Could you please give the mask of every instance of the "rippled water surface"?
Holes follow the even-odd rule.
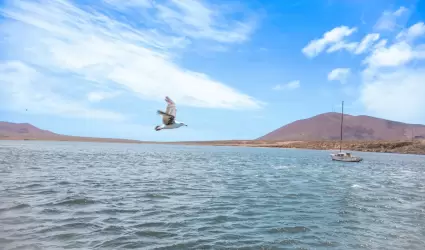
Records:
[[[425,158],[420,156],[357,153],[365,158],[362,163],[349,163],[331,162],[328,151],[319,151],[251,148],[79,143],[61,142],[16,142],[0,141],[0,249],[258,249],[425,249]]]

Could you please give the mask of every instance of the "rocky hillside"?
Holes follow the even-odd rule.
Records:
[[[425,126],[423,125],[400,123],[402,122],[392,121],[364,115],[356,116],[346,114],[344,115],[343,140],[402,140],[421,139],[425,138]],[[275,130],[257,139],[258,140],[298,140],[302,141],[321,140],[339,140],[340,136],[340,124],[341,114],[332,112],[322,114],[306,119],[298,120]]]
[[[225,146],[259,147],[270,148],[283,148],[306,149],[322,150],[339,151],[340,142],[337,140],[333,141],[329,140],[311,141],[283,141],[239,140],[230,140],[226,141],[222,141],[176,142],[170,144],[198,145]],[[342,150],[369,152],[399,153],[402,154],[418,154],[425,155],[425,140],[418,140],[400,141],[388,141],[366,140],[343,141],[342,146]]]
[[[343,141],[342,146],[341,144],[343,150],[359,151],[366,152],[398,153],[403,154],[420,154],[425,155],[425,140],[401,141],[376,141],[370,140],[364,141],[360,141]],[[261,147],[291,148],[307,149],[324,150],[339,150],[339,141],[295,141],[293,142],[284,143],[276,144],[272,143],[268,144],[266,143]]]
[[[59,135],[47,130],[43,130],[36,127],[30,124],[26,123],[18,123],[4,122],[0,122],[0,137],[7,138],[23,137],[28,138],[47,138],[47,137],[51,138],[59,136]]]

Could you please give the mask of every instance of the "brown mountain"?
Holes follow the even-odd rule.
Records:
[[[21,123],[1,122],[0,120],[0,140],[41,140],[64,141],[79,141],[102,142],[115,142],[138,143],[143,143],[142,141],[134,140],[123,139],[111,138],[100,138],[88,137],[72,136],[57,134],[47,130],[43,130],[36,127],[28,123]]]
[[[18,138],[22,137],[29,138],[41,138],[54,137],[61,136],[59,135],[47,130],[43,130],[36,127],[28,123],[18,123],[4,122],[0,122],[0,137],[5,137]]]
[[[265,147],[280,148],[295,148],[329,150],[336,150],[339,146],[339,141],[331,141],[328,139],[339,139],[340,120],[340,114],[336,113],[327,113],[303,120],[296,121],[268,134],[256,140],[201,141],[177,142],[160,142],[110,138],[102,138],[71,136],[57,134],[50,131],[40,129],[28,123],[20,123],[0,122],[0,140],[32,140],[55,141],[103,142],[134,143],[200,145],[227,146]],[[365,116],[355,116],[345,115],[345,136],[346,140],[342,144],[342,148],[351,150],[371,152],[405,153],[414,154],[421,154],[425,155],[425,140],[418,140],[410,141],[412,132],[419,138],[425,138],[425,126],[419,125],[407,124]]]
[[[356,116],[345,114],[343,126],[343,140],[404,140],[414,138],[425,138],[425,125],[409,124],[363,115]],[[273,131],[257,139],[258,140],[298,140],[302,141],[319,140],[338,140],[340,137],[340,125],[341,113],[330,112],[322,114],[306,119],[298,120]]]

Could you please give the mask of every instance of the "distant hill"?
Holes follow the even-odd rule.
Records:
[[[64,141],[118,142],[129,143],[136,143],[187,144],[185,143],[200,145],[246,145],[262,141],[310,141],[339,140],[340,136],[340,120],[341,114],[332,112],[318,115],[310,118],[295,121],[254,140],[206,141],[190,142],[162,142],[144,141],[113,138],[106,138],[84,137],[63,135],[38,128],[28,123],[22,123],[0,122],[0,140],[41,140]],[[362,115],[356,116],[345,114],[344,116],[343,139],[347,141],[360,140],[375,140],[390,141],[409,140],[413,138],[420,139],[425,139],[425,125],[409,124]]]
[[[296,121],[255,140],[198,141],[162,142],[132,140],[124,139],[84,137],[63,135],[40,129],[28,123],[20,123],[0,122],[0,140],[30,140],[53,141],[98,142],[165,144],[190,145],[207,146],[234,146],[257,147],[286,148],[298,148],[324,150],[336,150],[339,146],[339,141],[330,141],[333,139],[339,139],[340,118],[340,114],[336,113],[327,113],[303,120]],[[425,154],[425,140],[420,140],[410,141],[412,130],[419,140],[421,136],[425,139],[425,126],[400,123],[366,116],[354,116],[346,115],[345,140],[342,144],[343,149],[370,152],[383,152],[392,153]]]
[[[28,123],[18,123],[4,122],[0,122],[0,137],[17,137],[38,138],[54,137],[61,136],[57,134],[47,130],[43,130],[36,127]]]
[[[76,141],[99,142],[112,142],[135,143],[149,143],[135,140],[122,139],[110,138],[102,138],[86,137],[72,136],[57,134],[53,132],[47,130],[43,130],[32,125],[28,123],[21,123],[1,122],[0,120],[0,140],[40,140],[63,141]],[[151,143],[155,142],[150,142]]]
[[[414,138],[422,139],[425,138],[425,125],[412,124],[408,124],[400,122],[387,120],[363,115],[355,116],[344,114],[343,140],[404,140]],[[314,116],[310,118],[295,121],[271,132],[257,139],[258,140],[298,140],[302,141],[313,140],[339,140],[340,136],[340,123],[341,113],[330,112]]]

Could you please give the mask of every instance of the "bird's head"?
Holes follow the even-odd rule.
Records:
[[[180,126],[188,126],[188,125],[182,122],[181,121]]]

